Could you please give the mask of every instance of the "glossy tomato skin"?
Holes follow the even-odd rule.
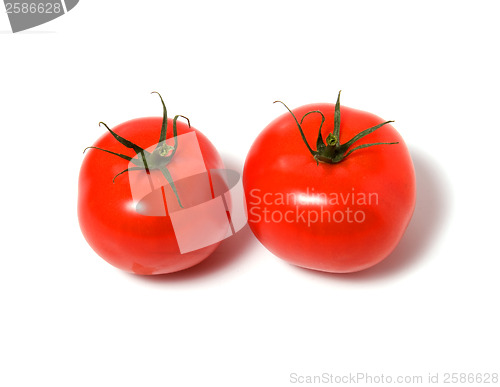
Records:
[[[83,235],[95,252],[112,265],[127,272],[146,275],[171,273],[193,266],[205,259],[217,248],[218,242],[194,251],[181,254],[175,236],[170,216],[146,216],[138,212],[131,193],[130,179],[135,179],[146,172],[140,171],[129,172],[119,176],[113,184],[113,177],[129,166],[128,161],[107,153],[94,149],[88,149],[79,174],[78,204],[78,218]],[[148,117],[128,121],[113,128],[116,133],[145,149],[158,143],[163,118],[157,117]],[[216,149],[202,133],[180,121],[177,121],[178,135],[195,132],[204,162],[207,170],[224,168],[222,161]],[[134,157],[136,153],[117,142],[109,133],[105,133],[93,146]],[[172,138],[172,120],[168,119],[167,139]],[[190,191],[196,191],[196,187],[190,186]]]
[[[248,221],[251,229],[262,244],[273,253],[288,262],[305,268],[337,273],[356,272],[372,266],[386,258],[397,245],[409,223],[415,207],[416,191],[414,167],[408,150],[402,138],[389,123],[361,139],[356,145],[380,142],[400,142],[394,145],[379,145],[355,151],[338,164],[317,163],[302,140],[294,119],[289,113],[285,113],[267,126],[260,134],[251,147],[245,162],[243,180],[248,210]],[[344,143],[363,130],[384,122],[381,118],[369,113],[341,106],[340,142]],[[303,115],[312,110],[320,110],[326,119],[322,129],[323,139],[334,130],[334,104],[321,103],[303,106],[292,111],[300,121]],[[306,116],[302,126],[310,145],[314,150],[321,120],[319,114]]]

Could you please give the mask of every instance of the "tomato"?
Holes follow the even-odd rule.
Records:
[[[213,197],[213,182],[208,176],[207,171],[225,168],[216,149],[202,133],[183,122],[177,120],[180,116],[173,119],[167,117],[164,103],[164,116],[134,119],[120,124],[102,136],[88,149],[80,170],[78,196],[78,218],[83,235],[95,252],[112,265],[128,272],[139,274],[159,274],[175,272],[192,266],[202,261],[212,253],[224,237],[227,230],[227,218],[213,217],[210,210],[196,213],[191,210]],[[180,243],[187,235],[189,247],[182,250]],[[191,237],[194,231],[197,238]],[[184,213],[181,209],[190,210]],[[209,229],[203,233],[198,231]]]
[[[243,182],[248,209],[248,222],[253,233],[268,250],[289,263],[306,268],[327,272],[342,273],[360,271],[376,264],[388,256],[397,245],[409,223],[415,207],[416,191],[414,168],[409,152],[400,134],[387,122],[372,114],[340,105],[340,93],[336,104],[320,103],[303,106],[282,115],[269,124],[260,134],[251,147],[244,165]]]

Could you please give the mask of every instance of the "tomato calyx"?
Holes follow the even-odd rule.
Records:
[[[132,157],[94,146],[90,146],[84,149],[84,154],[87,149],[95,149],[109,153],[131,162],[136,166],[127,168],[114,176],[112,182],[114,183],[117,177],[125,173],[133,171],[145,171],[149,174],[151,170],[159,170],[163,175],[169,184],[173,191],[181,208],[183,208],[176,188],[167,166],[174,156],[178,147],[177,130],[177,121],[179,117],[186,119],[189,127],[191,127],[189,119],[182,115],[176,115],[173,119],[173,133],[174,145],[167,145],[166,140],[168,123],[166,106],[162,97],[158,92],[151,92],[156,94],[160,97],[163,108],[163,118],[159,141],[153,151],[149,152],[141,147],[117,134],[112,130],[103,122],[99,122],[99,126],[104,125],[111,134],[118,142],[126,147],[131,149],[135,152],[137,157]]]
[[[342,145],[339,140],[340,136],[340,97],[341,91],[339,91],[335,106],[334,119],[334,130],[326,138],[326,143],[324,142],[321,131],[325,120],[324,114],[318,110],[311,111],[305,114],[301,119],[300,123],[292,111],[281,101],[274,101],[274,103],[282,103],[293,117],[300,132],[303,141],[318,165],[319,162],[332,164],[339,163],[353,152],[357,150],[377,145],[391,145],[398,144],[398,142],[383,142],[364,144],[358,146],[352,147],[357,141],[381,127],[395,121],[387,121],[364,130],[360,132]],[[322,120],[319,129],[316,145],[316,150],[313,150],[306,139],[301,125],[305,117],[314,113],[321,114]]]

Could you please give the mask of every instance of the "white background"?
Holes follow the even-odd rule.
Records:
[[[452,372],[500,372],[499,339],[498,166],[500,87],[498,2],[294,1],[81,1],[68,15],[23,33],[11,34],[6,14],[0,13],[0,124],[2,151],[0,303],[0,386],[290,386],[291,374],[304,375],[367,373],[373,376],[423,375]],[[215,254],[197,267],[172,275],[148,278],[122,273],[98,257],[81,236],[76,215],[77,181],[83,150],[104,133],[97,123],[102,120],[112,126],[138,116],[161,115],[161,106],[151,90],[162,92],[170,113],[187,115],[194,126],[205,133],[221,153],[227,165],[241,171],[245,156],[258,132],[285,110],[272,102],[279,98],[292,107],[314,102],[334,102],[339,89],[343,89],[343,103],[393,120],[410,148],[417,174],[418,201],[414,218],[398,248],[386,261],[371,269],[352,275],[328,275],[293,267],[270,254],[247,229],[222,244]]]

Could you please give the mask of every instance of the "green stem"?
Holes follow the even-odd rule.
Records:
[[[110,133],[119,143],[128,148],[133,149],[137,157],[132,157],[119,153],[93,146],[85,148],[84,152],[89,148],[103,151],[126,160],[137,166],[128,168],[115,175],[112,182],[114,183],[116,178],[121,175],[133,171],[144,170],[149,174],[151,170],[160,170],[163,175],[172,189],[181,208],[183,208],[179,195],[171,175],[167,167],[168,164],[172,159],[178,147],[177,128],[177,121],[179,117],[186,119],[189,127],[191,127],[189,119],[181,115],[176,115],[173,120],[173,133],[174,145],[173,147],[166,145],[167,129],[168,123],[167,110],[162,96],[157,92],[152,92],[159,95],[163,109],[163,119],[160,134],[160,139],[153,152],[150,153],[139,146],[119,135],[112,130],[104,123],[100,121],[99,125],[103,124]]]
[[[272,103],[279,103],[283,104],[293,117],[299,130],[303,140],[309,151],[313,156],[315,155],[315,151],[311,148],[306,139],[303,131],[302,128],[294,114],[288,107],[288,106],[281,101],[275,101]]]
[[[322,137],[322,128],[325,120],[325,116],[324,115],[321,111],[317,110],[315,111],[311,111],[307,113],[303,116],[301,120],[301,124],[302,124],[305,117],[310,114],[314,113],[318,113],[322,116],[322,120],[319,128],[317,140],[316,146],[317,144],[317,150],[319,150],[325,148],[326,145],[325,144]]]
[[[341,91],[339,91],[335,106],[334,117],[334,130],[326,138],[326,145],[323,140],[321,132],[325,118],[324,114],[319,110],[307,112],[302,118],[300,124],[291,110],[281,101],[274,101],[284,105],[293,117],[298,128],[303,141],[314,158],[317,162],[328,163],[332,164],[340,162],[355,151],[373,146],[382,145],[391,145],[398,144],[398,142],[380,142],[360,145],[353,148],[350,147],[361,139],[383,126],[395,121],[387,121],[376,125],[360,132],[344,144],[340,143],[340,125],[341,121],[340,102],[340,97]],[[307,141],[303,130],[301,126],[305,117],[313,113],[321,113],[322,119],[319,130],[316,146],[317,150],[313,150]]]

